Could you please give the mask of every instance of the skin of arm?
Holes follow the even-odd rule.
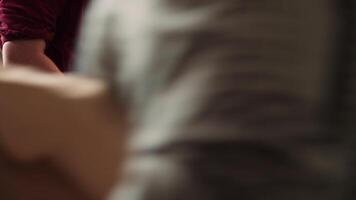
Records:
[[[80,191],[60,174],[59,174],[47,164],[43,162],[33,163],[29,165],[20,164],[13,161],[7,156],[4,154],[3,149],[0,149],[0,198],[6,200],[37,200],[41,199],[62,200],[95,200],[88,197],[81,191]]]
[[[48,72],[61,73],[60,71],[53,61],[45,55],[46,42],[41,39],[36,39],[32,40],[24,40],[8,41],[4,43],[2,52],[3,56],[3,63],[4,67],[8,67],[14,64],[19,64],[33,67],[39,70]]]
[[[110,190],[119,180],[121,163],[125,156],[126,126],[124,112],[120,113],[117,105],[113,101],[107,86],[103,81],[70,75],[66,76],[58,76],[46,73],[39,73],[26,69],[11,67],[11,69],[4,69],[0,75],[0,143],[13,159],[23,163],[31,163],[45,158],[74,180],[81,189],[95,199],[104,199]]]

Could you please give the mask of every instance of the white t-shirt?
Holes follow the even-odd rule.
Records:
[[[347,162],[350,158],[345,147],[337,144],[322,144],[314,141],[322,141],[324,124],[320,116],[331,68],[334,58],[334,43],[337,18],[329,1],[323,0],[287,0],[265,1],[222,0],[218,1],[200,0],[98,0],[93,2],[85,24],[79,48],[80,55],[77,64],[80,72],[109,80],[118,99],[128,107],[133,127],[131,147],[136,153],[126,167],[135,174],[133,180],[127,182],[117,195],[123,195],[122,199],[285,199],[339,199],[347,180]]]

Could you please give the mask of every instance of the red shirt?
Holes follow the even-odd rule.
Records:
[[[47,42],[47,46],[45,52],[48,57],[63,71],[67,71],[72,58],[75,45],[76,38],[84,8],[88,0],[0,0],[0,24],[1,44],[3,44],[7,41],[15,40],[38,39],[43,39]]]

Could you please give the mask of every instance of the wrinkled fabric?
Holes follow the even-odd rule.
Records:
[[[344,10],[355,7],[347,0],[338,1],[320,0],[222,0],[218,1],[200,0],[123,0],[119,1],[97,0],[93,5],[87,17],[79,49],[80,56],[77,62],[78,72],[109,80],[121,106],[125,102],[130,114],[132,127],[130,144],[133,154],[127,165],[126,177],[118,190],[113,192],[111,199],[148,200],[184,200],[188,199],[237,200],[331,200],[354,199],[351,194],[354,189],[355,128],[352,90],[333,90],[339,83],[337,69],[355,70],[354,17]],[[348,81],[346,85],[354,87],[354,82]],[[337,2],[346,2],[340,8]]]

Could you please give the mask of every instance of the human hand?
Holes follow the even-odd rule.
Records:
[[[97,198],[104,197],[119,177],[120,165],[124,154],[125,140],[125,117],[118,115],[116,106],[112,101],[110,94],[105,83],[97,80],[73,76],[59,76],[39,73],[32,71],[18,68],[18,69],[5,70],[0,75],[0,94],[1,98],[0,105],[0,141],[15,160],[25,163],[30,163],[45,158],[49,158],[55,166],[71,177],[80,188],[91,196]],[[39,168],[39,174],[47,172]]]

